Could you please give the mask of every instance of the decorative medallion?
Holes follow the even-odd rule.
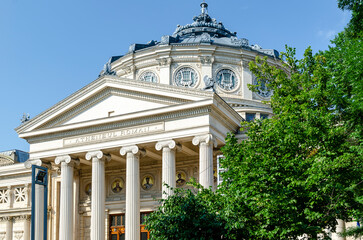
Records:
[[[174,77],[174,81],[177,86],[192,87],[194,87],[196,84],[198,80],[198,76],[197,72],[193,69],[189,67],[183,67],[177,71]]]
[[[92,188],[92,187],[91,183],[88,183],[85,188],[85,192],[87,196],[91,196]]]
[[[148,175],[144,176],[144,177],[141,184],[143,189],[146,190],[150,190],[154,185],[154,180],[153,176],[149,175]]]
[[[113,193],[120,193],[124,187],[124,183],[123,183],[122,179],[118,178],[114,180],[111,185],[111,189]]]
[[[154,72],[148,71],[144,72],[139,78],[139,80],[147,82],[152,82],[157,83],[158,81],[157,75]]]
[[[235,89],[238,83],[238,80],[235,74],[232,70],[227,69],[223,69],[219,71],[216,76],[216,81],[218,85],[218,86],[227,91],[230,91]]]
[[[177,172],[176,177],[176,185],[177,187],[181,187],[181,186],[185,185],[186,181],[186,175],[185,173],[180,171],[181,172]]]
[[[263,98],[267,98],[271,96],[272,92],[267,86],[267,83],[265,79],[258,80],[257,78],[254,78],[253,84],[257,86],[257,90],[256,94],[261,97]]]

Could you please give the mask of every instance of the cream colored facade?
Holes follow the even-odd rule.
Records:
[[[110,59],[99,78],[16,129],[20,137],[26,139],[30,145],[30,158],[26,163],[0,167],[0,239],[29,239],[30,229],[29,221],[30,211],[30,168],[32,164],[45,166],[49,169],[48,240],[64,239],[99,240],[110,239],[111,223],[110,216],[125,213],[126,240],[140,240],[140,213],[154,211],[159,205],[157,200],[173,193],[162,186],[163,182],[173,187],[186,187],[183,183],[194,176],[203,186],[216,188],[217,157],[229,131],[235,133],[240,140],[245,137],[238,132],[241,123],[249,114],[256,118],[269,117],[272,113],[270,107],[260,101],[268,99],[268,95],[252,93],[248,88],[248,84],[254,84],[254,77],[247,65],[258,55],[268,56],[269,63],[278,66],[278,57],[273,50],[265,50],[257,45],[249,45],[212,20],[208,20],[207,6],[202,4],[202,20],[196,20],[193,26],[178,27],[175,35],[163,37],[157,44],[150,44],[139,49],[132,45],[128,54]],[[193,72],[193,83],[187,86],[178,86],[178,74],[185,68]],[[233,85],[226,87],[226,83],[221,80],[221,74],[234,75]],[[207,83],[207,79],[215,79],[214,90]],[[145,81],[145,75],[152,76],[152,82]],[[7,196],[7,200],[2,202],[3,196]]]

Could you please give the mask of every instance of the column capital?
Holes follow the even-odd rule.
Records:
[[[97,158],[99,160],[104,160],[109,161],[111,158],[109,154],[105,154],[101,151],[99,150],[97,151],[92,151],[87,153],[86,156],[86,160],[92,160],[93,158]]]
[[[120,149],[120,154],[123,156],[127,154],[127,153],[131,153],[135,155],[140,154],[145,154],[145,152],[142,148],[141,150],[137,145],[132,145],[130,146],[125,146]]]
[[[25,168],[32,168],[32,165],[41,166],[42,166],[42,162],[43,164],[42,160],[38,159],[30,159],[25,162],[24,163]]]
[[[202,135],[194,137],[192,141],[193,145],[199,145],[201,143],[213,144],[214,147],[217,147],[217,143],[213,135],[211,134],[204,134],[206,135]]]
[[[9,222],[13,221],[13,217],[11,216],[5,216],[4,218],[3,216],[3,221],[11,221]]]
[[[64,156],[59,156],[55,158],[55,164],[59,165],[60,164],[63,162],[65,162],[68,166],[68,164],[75,165],[79,165],[80,163],[79,159],[72,158],[71,156],[67,155],[62,155]]]
[[[155,146],[156,150],[160,151],[161,150],[166,147],[170,149],[180,148],[180,145],[178,144],[173,140],[164,140],[166,141],[161,141],[157,142]]]
[[[24,164],[25,168],[32,168],[32,165],[40,166],[45,167],[49,169],[51,169],[51,164],[49,163],[45,163],[40,159],[28,159]]]

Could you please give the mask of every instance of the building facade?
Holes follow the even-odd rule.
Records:
[[[4,181],[14,177],[15,186],[0,188],[0,205],[1,211],[0,239],[29,239],[30,230],[29,226],[30,204],[29,197],[30,169],[32,165],[44,166],[49,169],[48,218],[48,239],[55,240],[61,239],[126,240],[148,239],[148,232],[144,229],[143,218],[159,206],[158,200],[173,193],[161,183],[174,187],[187,187],[185,183],[194,176],[203,186],[217,188],[217,159],[228,132],[234,132],[239,139],[246,137],[238,131],[242,121],[271,117],[271,108],[261,102],[270,98],[272,92],[262,85],[256,93],[249,90],[247,85],[257,83],[247,64],[258,55],[268,57],[269,64],[279,66],[279,55],[276,50],[263,48],[258,45],[250,45],[247,39],[240,39],[222,24],[209,16],[207,3],[201,3],[201,14],[193,18],[193,22],[184,26],[179,25],[172,35],[162,36],[160,42],[152,41],[146,44],[132,44],[125,55],[111,57],[96,80],[32,119],[23,123],[16,130],[20,137],[26,139],[30,145],[30,156],[27,162],[0,167],[0,173]],[[41,235],[36,235],[36,239],[41,239]],[[7,196],[8,201],[2,201]]]

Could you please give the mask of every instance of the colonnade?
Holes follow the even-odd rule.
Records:
[[[130,145],[120,147],[120,154],[126,157],[126,217],[125,226],[126,240],[140,240],[140,158],[146,153],[136,145]],[[100,150],[86,153],[85,159],[92,162],[92,184],[91,207],[91,240],[105,240],[105,201],[106,197],[105,174],[105,163],[111,160],[111,157]],[[55,163],[61,165],[61,186],[59,240],[68,240],[73,239],[73,209],[74,205],[73,176],[74,166],[79,164],[79,160],[67,155],[55,157]],[[181,146],[175,141],[170,139],[163,141],[157,142],[155,146],[156,150],[162,151],[162,182],[171,187],[168,188],[163,185],[162,190],[162,197],[165,198],[169,195],[173,194],[173,190],[176,186],[175,176],[176,172],[176,152]],[[194,145],[199,146],[199,181],[201,185],[207,188],[214,185],[213,176],[213,147],[217,145],[211,134],[207,134],[194,137],[192,141]]]

